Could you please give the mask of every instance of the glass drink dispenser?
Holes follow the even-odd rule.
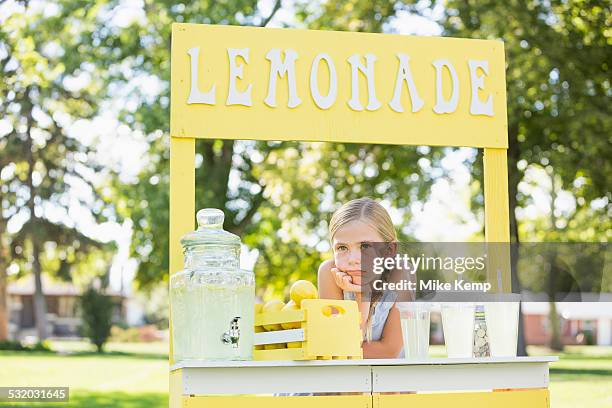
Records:
[[[170,298],[172,322],[173,355],[175,362],[194,360],[249,360],[253,357],[255,281],[253,272],[241,270],[239,266],[241,241],[238,236],[223,230],[224,213],[217,209],[203,209],[197,212],[198,229],[183,236],[181,240],[185,258],[185,268],[170,277]]]

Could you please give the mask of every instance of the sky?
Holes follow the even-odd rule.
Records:
[[[471,178],[468,170],[463,163],[467,159],[473,159],[476,153],[475,149],[461,148],[448,153],[442,161],[442,166],[451,176],[447,179],[440,179],[433,184],[429,201],[412,203],[413,222],[405,228],[421,241],[459,241],[467,239],[482,230],[482,215],[473,214],[469,208],[469,185]],[[136,102],[130,98],[130,91],[135,87],[148,90],[150,97],[154,97],[160,89],[160,84],[154,77],[140,76],[133,79],[127,87],[116,90],[114,99],[105,103],[101,110],[101,115],[92,121],[78,120],[71,125],[69,133],[95,148],[101,163],[118,170],[123,181],[133,181],[145,162],[147,147],[145,136],[139,131],[134,131],[116,119],[120,110]],[[88,215],[88,211],[79,205],[79,199],[88,200],[87,188],[75,184],[71,190],[71,203],[68,214],[48,207],[45,211],[51,220],[72,222],[93,237],[104,241],[115,240],[119,246],[111,268],[111,286],[117,290],[122,288],[129,291],[138,263],[129,257],[132,226],[129,220],[122,224],[110,222],[98,225]],[[400,11],[385,30],[406,35],[441,35],[442,29],[435,21],[443,10],[438,7],[430,15],[423,17]],[[532,172],[530,176],[536,181],[520,187],[530,191],[534,199],[532,204],[523,210],[523,217],[536,217],[550,208],[549,197],[541,185],[542,176]],[[123,28],[135,20],[144,21],[143,4],[142,0],[126,0],[109,15],[109,23]],[[286,24],[295,25],[290,1],[286,1],[268,26],[281,27]],[[243,248],[242,268],[251,269],[255,260],[255,253]],[[42,7],[47,14],[56,12],[52,3],[33,1],[33,7]],[[85,76],[70,79],[67,85],[77,89],[89,79]],[[573,197],[567,197],[562,193],[559,198],[561,207],[571,211]],[[8,227],[9,232],[18,230],[26,218],[14,217]],[[260,5],[263,15],[269,15],[274,0],[261,0]],[[8,132],[6,121],[0,120],[0,136]],[[395,209],[388,208],[395,221],[402,217]],[[8,3],[3,6],[5,11],[12,6]],[[427,162],[422,167],[427,172]],[[14,267],[8,271],[15,272]]]

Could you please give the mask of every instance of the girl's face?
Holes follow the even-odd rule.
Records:
[[[384,241],[375,229],[365,222],[358,220],[348,223],[337,230],[332,241],[335,265],[339,270],[348,274],[352,277],[353,283],[358,285],[362,283],[362,276],[367,273],[362,268],[362,256],[369,256],[368,251],[373,252],[374,250],[372,243],[379,243]],[[366,275],[372,276],[371,272]]]

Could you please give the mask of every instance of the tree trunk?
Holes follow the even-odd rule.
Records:
[[[509,130],[508,168],[509,176],[509,213],[511,250],[511,257],[512,285],[513,291],[520,293],[521,287],[518,275],[518,268],[519,245],[520,241],[516,216],[518,187],[521,177],[517,168],[517,164],[520,157],[520,147],[517,140],[518,130],[516,126],[511,126]],[[527,356],[524,323],[524,318],[521,305],[519,309],[518,337],[517,342],[517,356]]]
[[[556,288],[556,278],[558,271],[556,267],[556,255],[549,255],[549,264],[550,264],[548,288],[549,304],[549,321],[551,337],[549,346],[552,350],[559,351],[563,351],[564,347],[561,336],[561,330],[559,317],[557,313],[555,300]]]
[[[33,264],[32,266],[34,277],[35,286],[34,303],[35,320],[39,341],[45,340],[48,336],[47,327],[47,311],[44,293],[43,294],[42,284],[40,258],[40,245],[35,238],[33,241]]]
[[[48,335],[47,330],[47,323],[46,304],[42,286],[40,257],[41,249],[39,240],[35,232],[31,230],[28,234],[32,244],[32,272],[34,275],[35,291],[34,296],[34,315],[39,341],[46,339]],[[28,208],[30,212],[30,218],[29,222],[33,225],[36,225],[35,205],[35,198],[36,194],[33,182],[33,175],[35,163],[34,148],[30,132],[33,119],[32,116],[32,103],[26,99],[25,105],[25,109],[27,121],[28,166],[29,165],[27,180],[27,184],[29,191]],[[25,93],[29,97],[30,88],[28,88]]]
[[[524,316],[522,306],[522,301],[519,305],[519,313],[517,347],[517,356],[527,356],[526,344],[525,331],[524,326],[525,328]]]
[[[548,256],[550,268],[549,270],[548,291],[550,308],[549,309],[549,322],[551,329],[550,349],[557,351],[562,351],[564,347],[561,337],[559,317],[557,313],[555,299],[557,284],[557,280],[558,272],[556,254],[552,251]],[[557,196],[557,191],[555,181],[555,175],[554,170],[549,172],[551,187],[550,212],[550,221],[551,225],[550,230],[554,231],[556,227],[555,203]]]
[[[3,252],[2,244],[0,242],[0,341],[8,340],[8,322],[9,318],[8,311],[7,280],[7,275],[6,270],[7,266]]]
[[[0,341],[8,340],[8,326],[9,316],[8,309],[7,278],[8,256],[8,242],[3,241],[6,233],[6,223],[1,213],[0,214]],[[0,205],[2,202],[2,198],[0,195]],[[3,210],[0,207],[0,212]]]
[[[559,317],[557,313],[556,304],[554,301],[551,301],[549,311],[549,322],[551,329],[551,335],[549,347],[553,350],[558,351],[563,351],[564,347],[561,337],[560,328],[560,324]]]

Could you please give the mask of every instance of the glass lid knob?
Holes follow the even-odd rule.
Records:
[[[196,216],[199,229],[200,228],[222,228],[224,220],[224,214],[221,210],[213,208],[206,208],[198,211]]]

